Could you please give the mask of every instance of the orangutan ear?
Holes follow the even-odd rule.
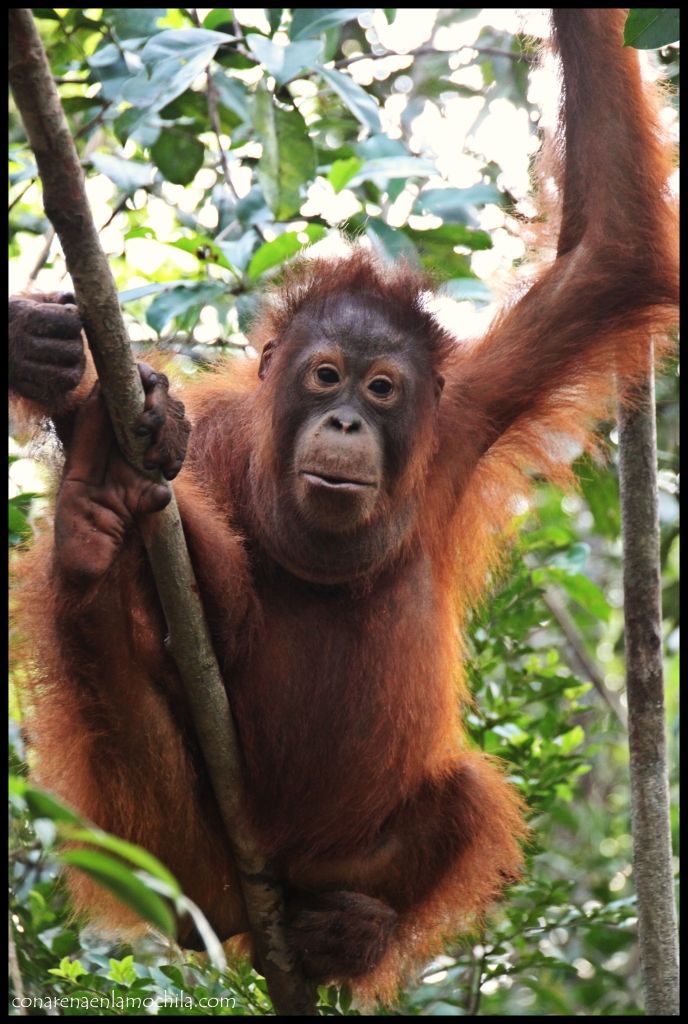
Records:
[[[262,350],[258,372],[258,375],[261,380],[265,379],[267,372],[270,360],[278,344],[277,338],[267,342]]]
[[[445,384],[445,379],[443,375],[437,374],[435,378],[435,384],[434,388],[436,401],[439,401]]]

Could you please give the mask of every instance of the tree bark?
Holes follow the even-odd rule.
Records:
[[[147,549],[169,632],[171,653],[176,661],[222,817],[239,869],[243,896],[254,939],[276,1012],[281,1015],[317,1016],[313,988],[305,981],[285,939],[282,893],[254,839],[246,820],[239,742],[209,634],[184,538],[175,497],[167,508],[153,517]],[[116,287],[90,212],[80,163],[30,9],[10,9],[10,83],[42,180],[45,211],[60,239],[85,331],[120,447],[129,461],[140,468],[143,442],[134,436],[132,427],[143,408],[143,391],[120,310]]]
[[[619,412],[619,464],[624,555],[625,642],[630,762],[631,809],[640,958],[646,1015],[679,1015],[679,975],[676,915],[674,900],[662,656],[660,555],[656,476],[656,440],[653,373],[649,362],[646,378]]]

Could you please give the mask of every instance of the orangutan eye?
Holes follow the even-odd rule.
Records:
[[[316,376],[319,382],[325,385],[330,386],[337,385],[340,381],[340,377],[338,372],[335,367],[329,364],[323,364],[316,369]]]
[[[380,376],[373,379],[368,386],[369,390],[379,397],[387,397],[393,392],[393,383],[389,378]]]

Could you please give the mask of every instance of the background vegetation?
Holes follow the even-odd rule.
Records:
[[[175,374],[197,374],[221,355],[251,356],[247,333],[257,296],[283,263],[307,244],[336,249],[340,232],[367,240],[385,259],[404,257],[436,271],[455,304],[441,308],[460,334],[480,329],[509,271],[518,276],[528,225],[528,164],[537,147],[539,72],[528,86],[533,44],[507,12],[486,10],[272,9],[150,9],[34,9],[88,179],[88,187],[138,351],[152,343],[166,351]],[[542,486],[536,508],[522,513],[512,571],[472,624],[470,674],[477,700],[468,718],[476,744],[506,759],[532,811],[528,875],[478,936],[447,950],[402,998],[399,1012],[426,1015],[627,1015],[640,1013],[624,720],[621,561],[614,428],[605,427],[607,462],[579,461],[579,492],[570,496]],[[172,906],[184,899],[161,865],[90,830],[96,848],[82,854],[81,866],[136,906],[158,928],[144,948],[125,949],[70,920],[59,881],[56,837],[81,827],[69,813],[26,784],[28,754],[22,740],[22,662],[13,662],[10,714],[10,919],[11,1015],[19,1011],[12,998],[43,999],[29,1014],[53,1013],[50,1000],[71,997],[68,1014],[137,1015],[157,1003],[158,1014],[262,1015],[271,1011],[262,980],[242,965],[225,966],[211,942],[211,959],[184,954],[168,940]],[[10,110],[10,255],[13,286],[65,287],[63,261],[42,210],[40,187],[20,122]],[[672,767],[676,765],[678,626],[677,376],[669,369],[657,384],[667,693]],[[36,531],[49,529],[49,475],[35,463],[36,444],[17,433],[11,438],[9,512],[11,561]],[[636,23],[636,44],[671,44],[677,33],[655,18]],[[346,992],[321,991],[324,1014],[356,1013]],[[677,46],[666,45],[652,57],[677,79]]]

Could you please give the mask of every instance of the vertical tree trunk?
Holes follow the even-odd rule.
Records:
[[[629,732],[631,808],[641,967],[646,1015],[679,1015],[679,977],[677,931],[673,887],[662,655],[660,557],[656,478],[656,440],[653,373],[649,364],[646,379],[634,392],[631,404],[619,409],[620,480],[624,562],[625,643]]]

